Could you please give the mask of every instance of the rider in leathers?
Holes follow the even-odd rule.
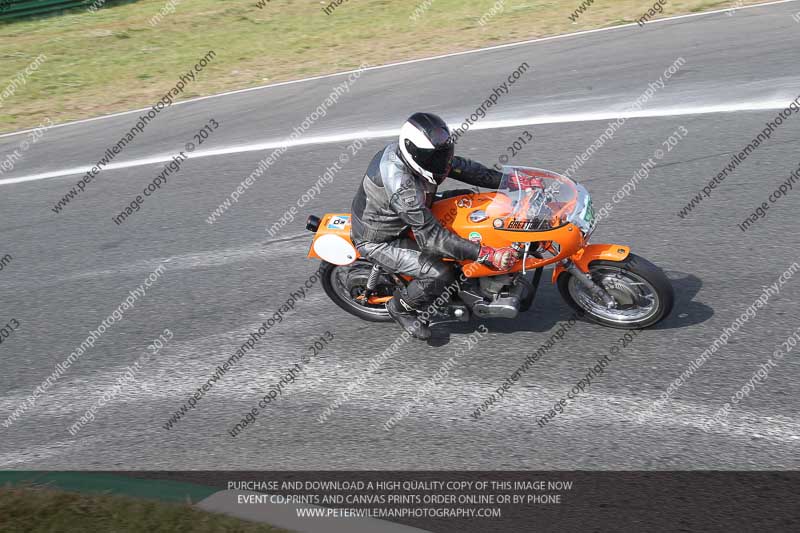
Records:
[[[517,262],[517,253],[511,248],[494,249],[462,238],[444,228],[430,210],[439,186],[445,178],[450,177],[468,184],[491,189],[498,188],[502,174],[470,160],[454,156],[454,143],[446,123],[436,115],[416,112],[401,128],[399,142],[389,144],[373,158],[352,204],[352,222],[351,237],[361,255],[378,264],[386,271],[410,276],[414,279],[404,288],[398,290],[387,304],[388,313],[415,338],[428,339],[431,334],[427,324],[417,318],[417,313],[426,309],[456,279],[453,264],[442,261],[443,257],[459,260],[477,260],[498,270],[507,270]],[[409,230],[413,231],[414,241],[409,236]]]

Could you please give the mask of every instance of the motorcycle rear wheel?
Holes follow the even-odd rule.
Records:
[[[605,288],[617,303],[617,308],[609,309],[602,303],[593,298],[589,291],[573,276],[567,272],[562,273],[557,280],[559,291],[566,302],[573,308],[583,313],[584,317],[596,323],[610,327],[624,329],[639,329],[652,326],[668,316],[674,304],[674,289],[663,271],[645,259],[631,253],[625,260],[617,262],[602,260],[590,262],[589,273],[594,281]]]
[[[328,297],[338,306],[347,312],[364,320],[376,322],[388,322],[392,320],[384,304],[372,304],[362,305],[356,298],[365,290],[372,264],[367,261],[359,260],[349,265],[339,266],[323,261],[321,270],[323,288]],[[377,290],[379,296],[391,296],[396,286],[384,273],[380,278]]]

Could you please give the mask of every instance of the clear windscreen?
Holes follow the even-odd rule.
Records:
[[[506,167],[496,195],[488,210],[490,216],[504,220],[504,229],[523,231],[545,231],[562,226],[573,218],[577,207],[585,207],[580,197],[579,186],[567,177],[547,170],[523,167]],[[589,201],[589,211],[591,206]]]

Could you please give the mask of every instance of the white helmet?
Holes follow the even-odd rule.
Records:
[[[399,139],[400,154],[404,162],[417,174],[423,177],[433,184],[438,185],[446,178],[450,171],[454,154],[455,146],[448,127],[445,121],[436,115],[429,113],[415,113],[405,122],[401,128]]]

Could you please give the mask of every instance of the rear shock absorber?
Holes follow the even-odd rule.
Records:
[[[369,299],[374,293],[378,283],[381,272],[381,267],[377,264],[373,264],[364,290],[362,295],[356,299],[365,307],[369,304]]]
[[[373,265],[368,278],[366,288],[368,295],[374,291],[377,287],[378,282],[381,270],[380,266],[377,264],[373,264]]]

